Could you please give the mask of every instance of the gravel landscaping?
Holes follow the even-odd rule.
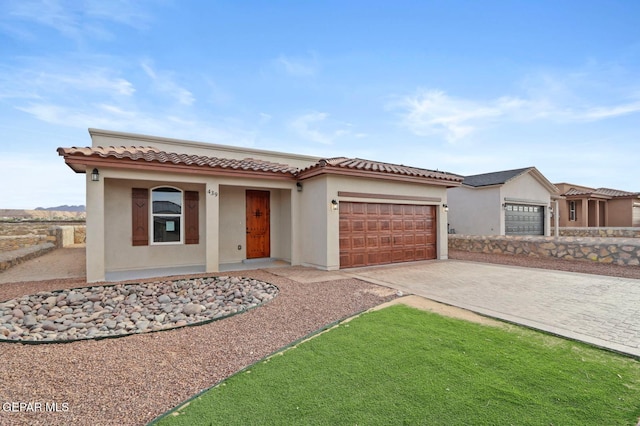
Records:
[[[85,339],[123,336],[130,334],[164,330],[196,324],[217,319],[250,309],[270,300],[277,294],[278,289],[274,285],[252,279],[222,276],[188,280],[162,281],[140,284],[124,284],[88,287],[52,292],[42,292],[9,300],[0,304],[0,340],[48,343]]]
[[[135,334],[115,339],[83,340],[62,344],[31,345],[0,342],[2,365],[0,392],[0,424],[29,425],[142,425],[196,394],[274,352],[329,324],[395,298],[394,291],[353,279],[335,279],[335,274],[295,267],[278,270],[251,271],[250,278],[273,284],[279,288],[278,296],[268,303],[246,312],[201,325],[151,333]],[[78,280],[51,280],[39,282],[0,284],[0,300],[6,300],[37,292],[79,287]]]

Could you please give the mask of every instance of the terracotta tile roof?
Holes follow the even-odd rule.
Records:
[[[301,176],[318,169],[327,168],[341,169],[359,172],[370,172],[411,177],[433,179],[449,181],[458,183],[462,181],[463,177],[455,174],[401,165],[368,160],[356,158],[335,157],[320,160],[315,164],[300,171]]]
[[[309,167],[301,169],[285,164],[276,163],[252,158],[247,158],[240,160],[165,152],[151,146],[113,146],[105,147],[84,147],[58,148],[59,155],[64,156],[67,163],[77,172],[84,172],[86,167],[91,164],[97,164],[102,159],[115,166],[114,160],[131,160],[137,164],[171,164],[181,167],[208,167],[222,172],[233,170],[264,173],[295,179],[303,178],[333,170],[346,171],[352,175],[381,177],[381,175],[391,178],[409,180],[435,180],[444,181],[456,186],[463,180],[462,176],[449,173],[381,162],[341,157],[323,159]]]
[[[268,172],[294,175],[299,169],[288,165],[249,158],[240,160],[165,152],[153,147],[132,146],[128,147],[123,146],[117,147],[112,146],[106,147],[100,147],[68,148],[58,148],[58,154],[65,157],[94,157],[120,159],[130,159],[136,161],[141,161],[161,163],[171,163],[177,165],[195,166],[248,171]]]
[[[631,192],[613,189],[607,188],[598,188],[596,191],[597,193],[613,197],[637,196],[640,195],[640,193],[638,192]]]
[[[608,198],[623,197],[633,197],[640,196],[640,192],[631,192],[619,190],[608,188],[599,188],[590,190],[571,188],[562,195],[567,196],[587,196]]]
[[[595,191],[590,191],[580,190],[575,188],[571,188],[562,195],[568,196],[579,195],[587,195],[592,193]]]

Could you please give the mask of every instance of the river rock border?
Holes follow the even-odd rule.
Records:
[[[134,284],[121,284],[89,287],[38,293],[13,299],[0,303],[0,341],[28,343],[55,343],[91,339],[98,339],[165,330],[205,323],[251,309],[275,298],[279,290],[275,285],[249,278],[218,276],[219,277],[197,278]]]

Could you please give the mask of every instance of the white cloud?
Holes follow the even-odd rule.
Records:
[[[105,96],[132,96],[135,92],[135,86],[129,81],[119,76],[117,72],[104,67],[76,66],[72,69],[64,68],[52,63],[36,61],[25,68],[0,67],[0,98],[33,99],[40,99],[54,96],[67,98],[79,95],[86,96],[89,91],[94,94],[98,93]]]
[[[311,127],[312,125],[317,124],[323,121],[328,117],[327,113],[315,112],[303,115],[293,120],[290,125],[299,135],[305,139],[324,144],[330,144],[334,141],[331,135],[324,134],[320,131]]]
[[[261,125],[269,123],[271,121],[272,117],[271,115],[266,113],[260,112],[259,115],[260,119],[259,120],[259,124],[261,124]]]
[[[475,130],[477,121],[501,116],[504,112],[497,103],[484,105],[468,100],[452,98],[441,91],[432,90],[430,91],[421,91],[414,95],[406,96],[396,105],[406,111],[402,119],[402,124],[417,135],[422,136],[437,134],[443,134],[450,142],[463,138]]]
[[[291,58],[281,54],[274,62],[277,68],[285,72],[286,74],[297,77],[306,77],[315,75],[318,67],[316,56],[314,53],[310,58]]]
[[[177,100],[180,104],[189,106],[195,102],[195,98],[191,92],[178,84],[174,80],[174,75],[170,72],[158,72],[152,68],[150,64],[144,61],[141,66],[145,72],[151,79],[156,90],[162,93],[164,93]]]
[[[117,0],[102,1],[88,0],[60,1],[56,0],[26,1],[22,0],[5,0],[0,6],[0,27],[7,33],[15,37],[25,40],[32,40],[37,38],[36,34],[23,28],[18,30],[14,22],[32,22],[55,30],[64,36],[79,41],[87,37],[102,39],[110,39],[116,35],[110,27],[115,23],[139,29],[147,28],[150,19],[149,15],[141,8],[139,1]]]
[[[555,82],[547,92],[538,91],[531,97],[505,96],[488,100],[480,100],[451,97],[441,90],[419,90],[414,94],[408,95],[389,105],[389,109],[398,109],[402,111],[400,124],[418,136],[442,135],[448,142],[455,142],[495,123],[526,122],[541,120],[562,123],[598,121],[640,112],[640,101],[635,99],[621,99],[609,106],[593,105],[596,101],[590,101],[570,96],[571,89]]]

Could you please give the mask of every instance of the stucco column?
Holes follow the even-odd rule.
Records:
[[[333,196],[330,195],[332,193],[337,194],[337,191],[331,191],[325,203],[325,207],[327,214],[327,245],[326,262],[327,270],[336,270],[340,269],[339,244],[339,203],[335,211],[331,201],[333,200],[339,201],[337,195]]]
[[[559,215],[560,217],[559,210],[559,202],[556,198],[556,200],[554,200],[554,236],[557,237],[559,236]]]
[[[91,181],[91,172],[87,169],[86,178],[86,266],[87,282],[96,282],[105,281],[105,228],[104,205],[104,176],[100,176],[98,181]]]
[[[581,200],[582,208],[582,219],[581,217],[582,226],[587,227],[588,227],[589,222],[588,220],[589,216],[588,199],[587,200],[586,198]]]
[[[206,272],[219,272],[219,235],[220,231],[219,226],[219,215],[220,191],[218,182],[208,181],[206,183],[205,195],[206,219],[205,249],[206,265],[205,263]]]
[[[299,265],[301,261],[302,245],[301,220],[300,221],[301,203],[301,192],[296,189],[291,191],[290,202],[290,213],[291,221],[290,225],[291,229],[291,242],[290,244],[291,248],[290,259],[291,265]]]
[[[437,253],[437,259],[444,260],[448,259],[448,229],[447,225],[448,221],[448,207],[446,208],[443,206],[446,205],[446,199],[444,205],[437,205],[436,208],[437,213],[436,215],[437,237],[437,243],[436,247]]]

